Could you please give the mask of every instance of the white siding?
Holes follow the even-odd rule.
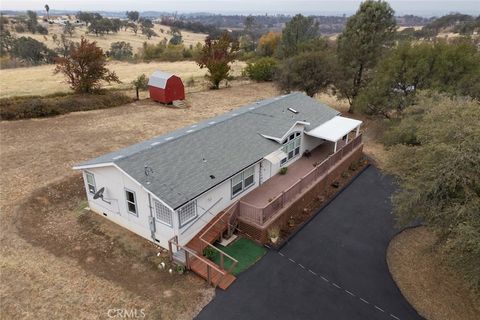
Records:
[[[259,163],[254,165],[254,184],[247,189],[240,193],[234,198],[231,197],[231,180],[229,179],[196,198],[197,204],[197,210],[198,216],[196,220],[180,229],[179,236],[179,243],[184,246],[190,240],[214,217],[220,212],[225,209],[239,199],[253,190],[258,187],[259,179]]]
[[[262,177],[261,182],[262,184],[266,182],[269,178],[275,174],[273,173],[272,172],[272,166],[271,162],[265,159],[264,158],[261,162],[261,173]]]
[[[109,204],[99,199],[93,199],[93,195],[88,192],[88,187],[86,183],[86,177],[84,172],[84,180],[89,206],[93,211],[98,213],[110,220],[135,233],[151,241],[152,241],[149,222],[150,210],[149,205],[148,192],[130,178],[114,167],[108,167],[94,168],[86,170],[94,175],[96,187],[96,191],[105,186],[104,199],[112,203]],[[168,240],[174,236],[174,227],[170,227],[156,221],[156,238],[160,242],[155,242],[165,248],[168,248]],[[138,217],[128,212],[126,202],[125,189],[135,192]],[[175,227],[175,215],[174,217],[174,225]]]

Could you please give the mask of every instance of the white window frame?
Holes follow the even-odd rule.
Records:
[[[232,198],[243,192],[243,172],[240,172],[231,178],[231,194]],[[238,186],[239,185],[240,185],[240,189],[238,191],[234,192],[234,187]],[[234,182],[235,179],[240,181],[237,182]]]
[[[123,190],[125,190],[126,208],[128,213],[130,214],[138,217],[139,216],[138,209],[137,200],[135,191],[126,188]],[[133,194],[134,201],[133,202],[128,199],[127,192],[129,192]],[[135,212],[132,212],[130,209],[129,204],[133,204],[135,208]]]
[[[159,201],[155,199],[153,199],[153,209],[155,214],[155,218],[158,222],[170,227],[174,226],[173,225],[173,212],[167,207]],[[167,220],[162,219],[158,217],[162,217],[162,213],[164,216],[167,212],[168,215]]]
[[[235,175],[230,179],[231,185],[231,199],[232,199],[243,193],[245,191],[251,187],[255,185],[255,165],[253,165],[249,167],[240,172]],[[252,177],[252,183],[248,185],[245,184],[246,179]],[[235,193],[234,192],[234,186],[239,186],[237,185],[241,184],[241,188]],[[245,176],[246,172],[250,170],[252,170],[252,174]],[[240,181],[234,184],[234,179],[239,179],[236,177],[240,177]]]
[[[243,171],[243,178],[244,190],[246,190],[250,187],[255,184],[255,170],[254,166],[251,166]],[[246,184],[246,180],[251,177],[252,178],[252,182],[248,185]],[[248,170],[251,170],[251,174],[247,176],[246,175]]]
[[[184,205],[178,209],[177,208],[177,213],[179,225],[179,229],[183,227],[198,217],[197,205],[196,200],[192,200]],[[185,209],[188,205],[193,205],[194,215],[193,215],[188,219],[187,220],[182,222],[181,215],[181,211]]]
[[[86,181],[88,192],[91,194],[95,194],[96,192],[96,183],[94,174],[88,171],[85,171]],[[87,180],[89,180],[89,175],[93,181],[93,184],[89,184],[91,183]],[[93,188],[93,193],[92,190],[90,188],[91,185]]]
[[[282,161],[281,166],[285,165],[293,159],[300,155],[301,147],[301,132],[293,132],[283,141],[283,145],[281,149],[287,156],[286,155],[286,159],[285,163],[282,158]],[[292,154],[292,156],[290,156],[290,151]]]

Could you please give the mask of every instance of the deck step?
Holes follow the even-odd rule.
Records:
[[[211,281],[214,286],[217,286],[223,290],[226,290],[236,279],[236,277],[230,274],[224,275],[212,268],[210,268],[210,275]],[[207,265],[206,261],[202,261],[207,258],[197,258],[191,262],[190,266],[191,270],[204,279],[208,281],[208,276]]]
[[[227,222],[222,220],[218,217],[214,217],[194,238],[190,240],[186,246],[197,253],[200,257],[190,260],[190,269],[206,280],[208,279],[207,270],[207,263],[211,261],[203,257],[203,250],[208,246],[207,242],[211,244],[220,239],[222,235],[228,228]],[[211,267],[211,278],[212,284],[224,290],[230,286],[235,280],[235,276],[228,274],[224,275]],[[203,236],[201,240],[199,237]],[[217,267],[221,270],[220,266]]]
[[[173,253],[173,260],[181,264],[185,265],[186,263],[186,257],[184,248],[179,250]]]

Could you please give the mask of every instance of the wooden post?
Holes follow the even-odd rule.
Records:
[[[360,124],[356,129],[356,137],[360,136],[359,135]]]
[[[207,264],[207,282],[210,286],[211,282],[211,274],[210,265]]]
[[[189,253],[186,249],[185,251],[185,260],[186,268],[189,269],[190,269],[189,257]]]
[[[220,261],[220,265],[223,270],[224,268],[224,256],[223,252],[221,252]]]
[[[336,153],[337,149],[337,140],[334,145],[334,153]]]
[[[349,134],[351,132],[347,133],[346,138],[345,144],[348,144]]]
[[[173,261],[173,257],[172,246],[171,239],[168,243],[169,249],[169,257],[170,261]]]

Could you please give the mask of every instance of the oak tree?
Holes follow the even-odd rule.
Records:
[[[82,37],[80,42],[71,45],[69,55],[66,57],[57,58],[54,74],[62,73],[66,77],[66,81],[74,91],[81,93],[90,93],[101,88],[102,82],[112,83],[113,82],[121,83],[116,74],[106,68],[106,57],[102,49],[98,47],[95,41],[91,42]]]
[[[239,49],[238,42],[231,38],[229,34],[225,31],[218,40],[214,40],[209,37],[207,37],[203,46],[196,60],[201,69],[205,68],[209,71],[205,77],[210,81],[212,89],[218,89],[221,81],[229,79],[231,68],[231,64],[235,59]]]

